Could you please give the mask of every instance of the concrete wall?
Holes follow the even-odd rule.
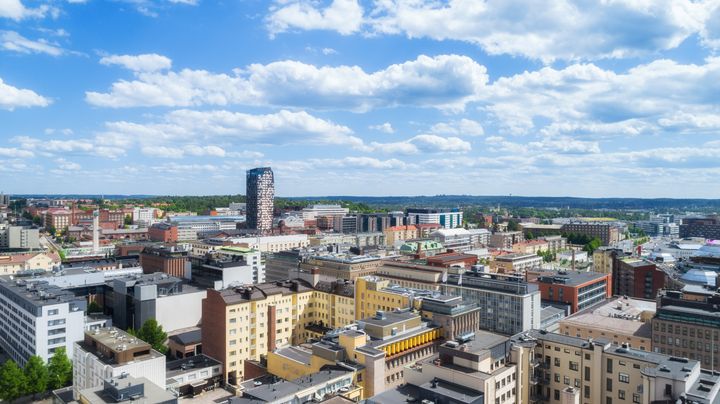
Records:
[[[156,319],[166,332],[196,326],[201,322],[202,316],[202,300],[207,296],[207,292],[203,290],[196,292],[160,297],[156,301]]]

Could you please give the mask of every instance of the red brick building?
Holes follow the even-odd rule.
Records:
[[[178,241],[178,230],[177,226],[167,223],[156,223],[151,226],[148,230],[148,236],[151,241],[155,241],[169,243],[174,243]]]
[[[614,293],[617,295],[649,299],[655,299],[657,295],[658,290],[665,288],[669,281],[667,274],[657,267],[655,263],[636,258],[627,258],[618,260],[618,264],[615,268],[614,281]]]
[[[568,306],[571,314],[603,301],[612,296],[612,275],[594,272],[566,272],[544,271],[526,271],[526,278],[528,282],[537,284],[540,290],[542,302]]]
[[[176,251],[174,247],[147,247],[140,255],[140,263],[143,269],[143,272],[148,274],[152,273],[161,272],[180,278],[188,278],[190,275],[190,264],[188,253],[184,251]]]
[[[450,252],[442,253],[426,258],[426,262],[428,266],[439,267],[443,267],[447,268],[453,266],[461,266],[469,269],[478,262],[478,256],[469,254]]]

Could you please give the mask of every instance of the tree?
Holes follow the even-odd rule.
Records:
[[[164,343],[167,339],[167,333],[163,329],[161,325],[159,325],[155,319],[149,319],[136,331],[135,335],[142,340],[150,344],[152,348],[164,354],[168,350]]]
[[[52,236],[56,236],[56,228],[54,226],[50,226],[46,228],[47,232]]]
[[[124,224],[125,226],[129,226],[133,224],[133,220],[132,216],[129,215],[124,217]]]
[[[65,348],[61,347],[56,349],[48,364],[48,382],[50,389],[58,389],[69,385],[72,381],[72,364],[67,356]]]
[[[598,238],[594,238],[591,240],[586,244],[585,245],[583,249],[589,253],[587,254],[591,254],[598,248],[602,245],[602,241]]]
[[[8,360],[0,369],[0,398],[11,402],[25,394],[27,382],[26,377],[22,370],[13,360]]]
[[[48,370],[40,356],[34,355],[29,358],[24,370],[26,381],[26,393],[33,394],[33,398],[37,393],[43,393],[47,390],[49,377]]]
[[[103,310],[99,305],[97,302],[93,301],[89,303],[87,307],[87,313],[93,313],[102,312]]]

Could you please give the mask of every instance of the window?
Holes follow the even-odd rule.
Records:
[[[606,391],[612,392],[612,380],[611,378],[607,378],[606,381]]]
[[[583,369],[585,369],[584,378],[585,381],[590,381],[591,379],[591,372],[590,367],[587,366]]]
[[[584,398],[590,398],[590,387],[588,386],[584,386]]]
[[[555,400],[559,400],[560,398],[560,394],[559,390],[555,389],[554,392],[554,398]]]
[[[568,376],[564,376],[564,380],[563,381],[565,385],[570,385],[570,378]]]
[[[554,365],[558,367],[561,366],[560,361],[560,359],[558,358],[554,358]]]
[[[50,309],[47,314],[50,316],[57,315],[59,314],[59,309]]]
[[[554,376],[554,381],[559,383],[560,381],[560,375],[557,373],[555,373]]]
[[[619,390],[618,393],[618,397],[623,400],[625,399],[625,391],[623,390]]]
[[[635,403],[640,403],[640,395],[634,393],[633,396],[632,402]]]
[[[608,358],[606,363],[606,369],[607,373],[612,373],[613,371],[613,363],[612,359]]]
[[[629,375],[624,373],[619,373],[619,377],[618,378],[620,382],[625,383],[629,383]]]
[[[576,362],[571,361],[570,360],[569,365],[570,370],[574,371],[578,371],[579,369],[579,364]]]

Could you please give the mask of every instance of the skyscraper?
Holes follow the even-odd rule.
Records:
[[[269,232],[272,228],[273,219],[274,197],[274,176],[270,167],[253,168],[247,171],[246,194],[246,220],[248,228],[257,230],[261,233]]]

